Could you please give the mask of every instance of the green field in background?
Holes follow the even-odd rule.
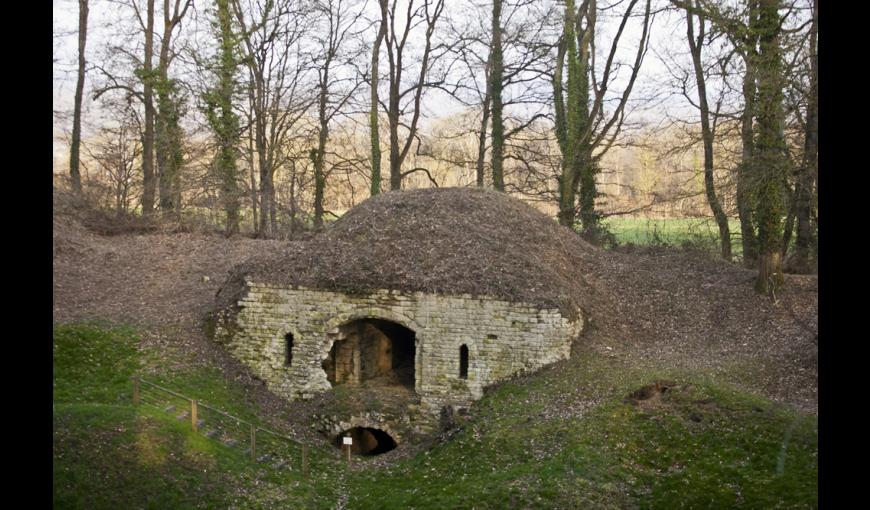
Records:
[[[619,244],[633,244],[643,246],[653,246],[657,245],[680,246],[689,245],[718,253],[719,247],[719,237],[718,228],[713,218],[646,218],[613,217],[603,220],[603,224],[614,234]],[[729,226],[732,249],[732,254],[736,257],[742,256],[742,248],[740,234],[740,224],[738,218],[729,218]]]

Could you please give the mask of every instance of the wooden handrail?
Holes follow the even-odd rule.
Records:
[[[253,427],[257,430],[264,432],[298,445],[305,446],[303,443],[287,436],[262,427],[251,422],[232,415],[228,413],[197,400],[197,407],[204,408],[222,415],[241,424],[244,424]],[[195,399],[156,384],[139,377],[138,381],[182,399],[190,401],[194,401]]]

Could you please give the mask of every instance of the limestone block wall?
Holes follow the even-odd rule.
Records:
[[[218,318],[215,337],[224,339],[230,352],[263,379],[272,391],[287,398],[305,398],[332,388],[322,367],[334,341],[342,339],[340,327],[356,319],[375,318],[396,322],[416,332],[415,363],[415,389],[423,405],[435,413],[445,404],[466,405],[482,396],[484,387],[523,371],[534,370],[570,356],[570,343],[583,329],[583,316],[573,322],[563,317],[557,309],[542,309],[533,305],[464,295],[452,296],[382,290],[363,295],[350,295],[336,292],[247,281],[248,292],[238,303],[239,311],[231,316],[228,311]],[[460,378],[460,348],[464,343],[468,350],[467,378]],[[292,362],[288,367],[285,336],[289,333],[293,335]]]

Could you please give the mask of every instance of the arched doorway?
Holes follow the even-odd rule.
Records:
[[[330,383],[334,385],[348,384],[366,386],[402,386],[414,390],[415,382],[415,332],[396,322],[373,318],[364,318],[350,321],[339,327],[339,338],[334,341],[326,358],[321,364]]]
[[[397,444],[395,440],[390,434],[383,430],[377,428],[365,427],[355,427],[335,436],[333,441],[333,445],[339,448],[343,448],[343,438],[348,437],[352,438],[351,452],[358,455],[369,456],[378,455],[392,450],[396,448]]]

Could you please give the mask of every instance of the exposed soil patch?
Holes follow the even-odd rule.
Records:
[[[627,402],[637,405],[649,405],[661,401],[664,395],[677,385],[672,381],[655,381],[640,388],[629,394],[626,398]]]

